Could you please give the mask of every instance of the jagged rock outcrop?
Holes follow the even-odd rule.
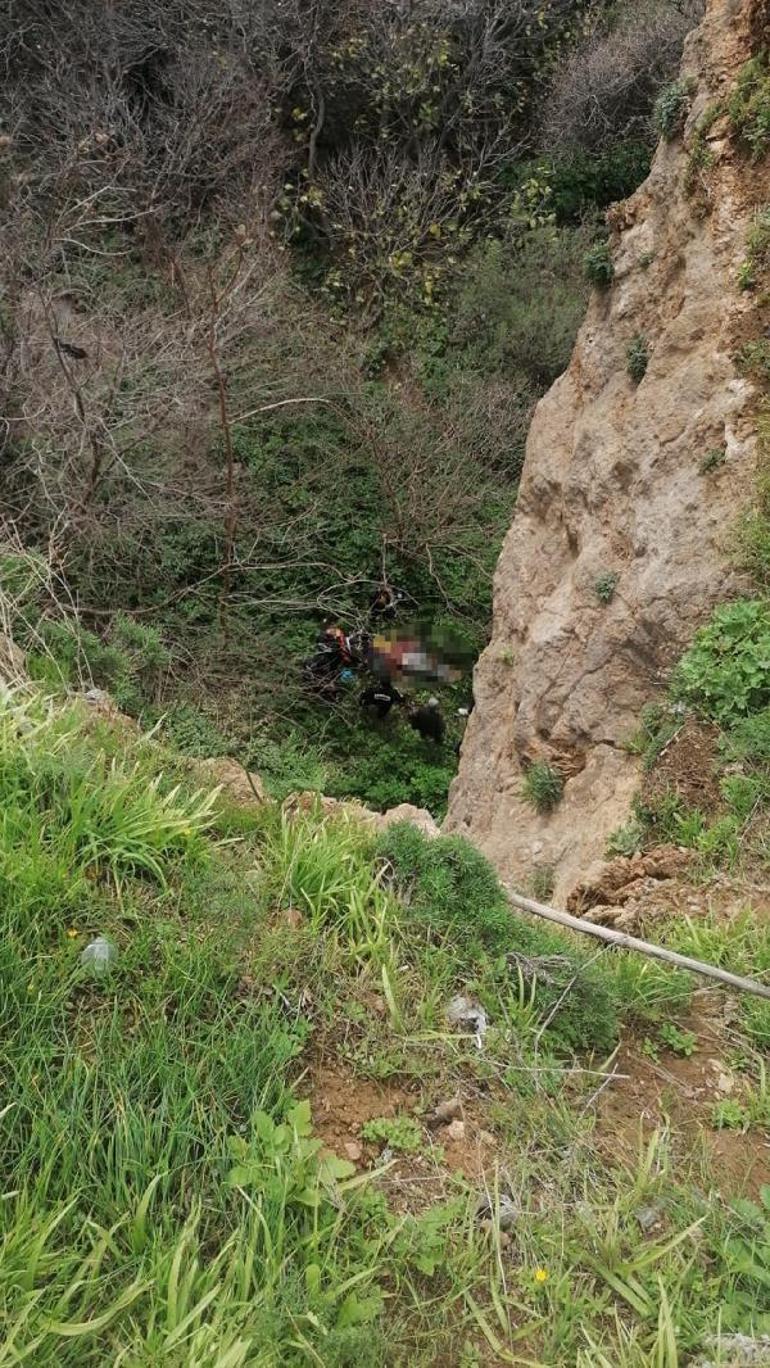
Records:
[[[714,604],[739,586],[729,566],[729,534],[752,487],[755,462],[754,390],[734,366],[742,315],[751,305],[735,286],[757,193],[721,118],[707,132],[711,163],[706,184],[687,187],[688,147],[704,108],[726,94],[755,44],[756,5],[747,0],[710,0],[704,20],[687,41],[682,71],[696,86],[684,137],[659,146],[648,181],[611,215],[615,279],[609,291],[594,293],[568,369],[541,401],[532,422],[517,510],[495,574],[493,637],[476,670],[475,699],[445,829],[470,835],[505,876],[526,887],[535,866],[556,867],[556,900],[563,902],[581,871],[604,851],[607,835],[625,818],[638,778],[638,763],[624,748],[644,705],[660,689],[672,664]],[[547,759],[562,770],[566,781],[563,800],[550,815],[541,816],[521,798],[523,771],[534,759]],[[627,374],[627,348],[637,334],[649,347],[649,367],[638,385]],[[612,600],[603,603],[596,590],[601,577],[618,576]],[[704,475],[700,463],[714,448],[725,451],[724,463]]]

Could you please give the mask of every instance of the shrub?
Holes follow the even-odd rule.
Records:
[[[561,799],[563,792],[563,778],[555,768],[545,761],[537,761],[529,766],[524,775],[522,789],[523,797],[535,807],[537,811],[543,814],[548,813],[554,809]]]
[[[678,696],[727,728],[770,705],[770,606],[766,600],[740,600],[717,607],[709,624],[697,633],[691,646],[678,665],[673,678],[673,688]]]
[[[658,96],[654,108],[655,123],[660,134],[667,140],[671,140],[681,132],[690,104],[693,86],[691,80],[680,79],[665,87]]]
[[[639,0],[633,7],[614,7],[615,24],[595,24],[584,41],[559,66],[548,90],[544,128],[546,146],[576,147],[597,153],[618,140],[641,135],[649,139],[650,117],[655,99],[662,86],[676,75],[684,38],[702,11],[701,0],[686,0],[678,5],[659,0]]]
[[[626,356],[627,372],[636,385],[643,379],[647,369],[649,360],[649,351],[646,339],[643,334],[637,333],[632,339],[628,346]]]
[[[739,74],[737,85],[728,102],[728,114],[739,139],[748,149],[755,160],[762,158],[770,148],[770,67],[768,63],[768,53],[765,51],[749,60]]]
[[[594,584],[594,591],[598,600],[603,604],[607,604],[613,599],[620,576],[618,572],[612,571],[606,571],[598,576]]]
[[[710,449],[702,459],[699,468],[701,474],[707,474],[723,465],[726,459],[727,453],[725,447],[716,447]]]
[[[560,998],[564,999],[547,1030],[553,1041],[578,1049],[607,1049],[615,1039],[616,1019],[607,982],[565,938],[514,913],[489,862],[462,837],[428,838],[408,822],[393,826],[379,841],[376,852],[384,859],[395,890],[403,905],[399,924],[407,940],[418,934],[434,943],[440,937],[447,954],[452,957],[459,983],[468,972],[492,958],[510,955],[512,966],[520,969],[526,980],[536,982],[536,1002],[544,1020]]]
[[[606,847],[606,853],[608,857],[622,856],[629,857],[641,850],[644,838],[644,831],[640,821],[633,819],[626,824],[618,828],[610,834]]]
[[[609,287],[614,277],[614,266],[609,241],[605,241],[594,244],[585,254],[583,260],[584,274],[591,283],[602,289]]]

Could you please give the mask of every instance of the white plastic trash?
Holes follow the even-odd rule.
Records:
[[[96,936],[81,952],[80,961],[83,965],[90,966],[98,973],[103,973],[116,963],[118,956],[117,948],[110,940],[103,936]]]

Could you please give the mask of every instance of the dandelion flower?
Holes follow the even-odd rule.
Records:
[[[74,939],[78,937],[79,932],[75,927],[71,927],[67,930],[66,934],[69,939]]]
[[[546,1282],[549,1276],[547,1270],[544,1268],[540,1267],[535,1270],[534,1278],[535,1276],[535,1281],[542,1284]]]

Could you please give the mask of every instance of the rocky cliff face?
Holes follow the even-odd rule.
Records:
[[[625,819],[638,778],[636,761],[623,746],[639,724],[640,709],[660,690],[668,671],[712,606],[739,587],[729,569],[729,533],[750,493],[754,471],[753,387],[736,373],[734,358],[746,301],[735,286],[754,207],[742,158],[735,152],[722,119],[707,132],[710,167],[701,179],[689,158],[693,135],[704,109],[728,92],[741,65],[757,45],[755,6],[747,0],[710,0],[705,18],[687,42],[682,73],[696,84],[684,137],[659,146],[649,178],[635,195],[611,214],[615,279],[609,291],[594,294],[568,369],[539,404],[531,429],[517,510],[496,571],[492,641],[476,668],[474,712],[469,723],[445,829],[465,833],[489,855],[503,876],[525,888],[537,866],[556,866],[556,901],[563,901],[586,863],[603,854],[609,832]],[[522,773],[535,758],[558,764],[566,778],[564,797],[552,815],[540,816],[521,798]],[[627,347],[640,334],[649,349],[649,367],[638,385],[627,374]],[[618,576],[611,602],[601,602],[596,587],[603,576]],[[717,448],[727,453],[723,465],[701,474],[702,458]]]

